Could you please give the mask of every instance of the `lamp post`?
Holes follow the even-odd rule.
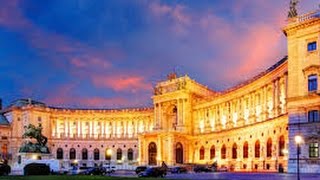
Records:
[[[300,150],[300,145],[302,142],[302,137],[300,135],[296,135],[295,138],[295,142],[297,146],[297,180],[300,180],[300,174],[299,161],[299,157],[301,149]]]

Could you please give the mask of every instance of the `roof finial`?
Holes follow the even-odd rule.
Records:
[[[298,14],[297,11],[296,7],[299,2],[298,0],[290,0],[290,9],[288,13],[288,18],[292,18],[297,17]]]

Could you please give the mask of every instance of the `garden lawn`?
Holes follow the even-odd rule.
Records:
[[[48,176],[0,176],[0,180],[122,180],[120,179],[129,180],[135,180],[137,179],[150,180],[155,178],[147,178],[129,177],[121,177],[103,176],[93,176],[75,175],[50,175]]]

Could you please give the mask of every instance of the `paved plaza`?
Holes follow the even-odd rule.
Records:
[[[188,172],[190,173],[178,174],[173,174],[169,173],[165,178],[166,179],[206,179],[237,180],[294,180],[298,179],[296,174],[286,173],[252,173],[224,172],[204,173],[200,173]],[[112,175],[112,176],[123,177],[137,177],[137,176],[134,172],[130,171],[118,171],[118,172]],[[320,180],[320,174],[301,174],[300,177],[301,180]],[[157,178],[160,179],[162,178]]]

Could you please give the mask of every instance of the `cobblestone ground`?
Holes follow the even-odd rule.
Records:
[[[188,172],[190,173],[180,174],[170,174],[170,173],[164,178],[167,179],[206,179],[227,180],[296,180],[298,175],[294,174],[282,173],[232,173],[228,172],[218,173],[200,173]],[[300,177],[301,180],[320,180],[320,174],[301,174]],[[137,176],[134,172],[130,171],[125,171],[127,172],[118,172],[112,175],[113,176],[128,177],[137,177]],[[162,178],[157,178],[160,179]]]
[[[172,179],[213,179],[234,180],[296,180],[297,178],[296,174],[289,174],[285,173],[281,174],[277,173],[198,173],[190,173],[186,174],[170,174],[165,178]],[[300,177],[301,180],[320,180],[320,174],[301,174]]]

